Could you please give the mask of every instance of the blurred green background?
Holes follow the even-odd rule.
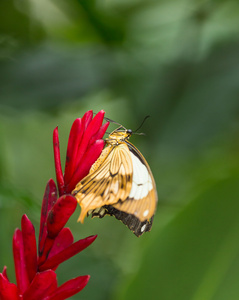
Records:
[[[52,145],[52,130],[59,125],[61,152],[64,159],[69,130],[74,119],[83,115],[86,110],[92,109],[96,112],[104,108],[106,116],[121,123],[128,128],[136,129],[147,114],[151,116],[141,129],[147,136],[133,136],[131,140],[145,156],[154,174],[158,190],[159,202],[152,231],[137,239],[121,222],[108,216],[103,219],[87,219],[83,225],[76,223],[80,207],[68,222],[77,240],[92,234],[98,234],[97,240],[87,249],[61,266],[58,271],[59,284],[77,275],[91,274],[91,279],[86,288],[72,299],[116,300],[152,299],[169,300],[230,300],[239,299],[239,4],[238,0],[78,0],[0,0],[0,238],[0,268],[7,264],[10,280],[15,281],[11,242],[14,229],[20,226],[20,218],[25,212],[33,222],[38,233],[41,201],[48,178],[55,178]]]

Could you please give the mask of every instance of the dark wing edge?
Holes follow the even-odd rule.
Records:
[[[146,220],[142,222],[135,216],[133,214],[129,214],[125,212],[119,210],[110,205],[105,205],[105,206],[89,211],[87,215],[91,215],[92,218],[96,217],[101,218],[102,218],[106,215],[114,216],[115,218],[119,220],[127,226],[137,237],[141,236],[144,232],[149,232],[151,229],[153,221],[154,216],[149,219],[151,220]]]
[[[128,214],[115,208],[114,207],[109,205],[110,206],[104,206],[104,207],[109,215],[113,216],[117,219],[123,222],[137,237],[141,236],[144,232],[149,232],[151,229],[154,215],[150,220],[146,220],[142,222],[135,216],[132,214]]]

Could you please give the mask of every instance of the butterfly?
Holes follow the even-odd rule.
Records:
[[[131,129],[127,129],[121,125],[120,127],[111,132],[106,140],[106,146],[103,150],[100,156],[92,166],[88,175],[78,183],[72,193],[76,198],[81,208],[81,213],[78,220],[83,223],[85,216],[99,217],[101,218],[107,215],[114,216],[121,221],[138,237],[144,233],[151,230],[153,220],[157,204],[157,194],[155,181],[149,166],[142,154],[133,144],[129,142],[129,138],[133,133]]]

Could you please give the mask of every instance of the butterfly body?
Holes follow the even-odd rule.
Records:
[[[86,215],[92,214],[92,216],[102,217],[106,214],[114,216],[126,225],[138,236],[147,231],[150,231],[157,203],[157,195],[155,183],[152,173],[144,157],[134,145],[127,140],[132,134],[132,130],[128,129],[123,130],[115,129],[106,140],[106,146],[98,159],[93,165],[88,175],[78,183],[73,193],[81,207],[81,213],[78,220],[82,223]]]

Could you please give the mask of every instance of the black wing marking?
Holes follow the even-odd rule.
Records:
[[[137,237],[141,236],[144,232],[147,232],[151,230],[153,219],[154,215],[150,220],[146,220],[142,222],[135,216],[132,214],[128,214],[125,212],[119,210],[110,205],[106,206],[103,207],[107,210],[107,211],[109,215],[113,216],[117,219],[123,222]]]

